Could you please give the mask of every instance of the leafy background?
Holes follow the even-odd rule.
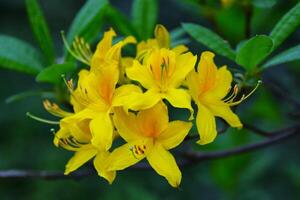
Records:
[[[153,170],[128,170],[118,173],[118,177],[111,186],[96,176],[87,177],[79,180],[54,180],[56,181],[21,179],[0,179],[0,194],[2,199],[81,199],[85,198],[102,199],[235,199],[300,199],[300,179],[299,136],[295,138],[264,150],[223,159],[203,162],[191,167],[182,169],[183,175],[183,181],[179,190],[173,189],[160,177]],[[14,72],[8,69],[0,69],[0,125],[1,129],[0,138],[0,169],[62,170],[71,153],[54,147],[52,143],[53,136],[50,131],[50,126],[33,121],[24,114],[29,111],[39,116],[50,116],[43,110],[41,97],[50,97],[61,93],[62,88],[55,81],[51,80],[54,85],[49,86],[43,78],[37,82],[30,74],[35,74],[43,67],[53,64],[54,57],[61,57],[65,52],[62,47],[61,30],[68,30],[76,14],[86,1],[65,0],[39,1],[50,30],[49,35],[42,21],[33,23],[40,23],[40,28],[33,31],[37,35],[44,36],[36,39],[32,33],[26,11],[25,1],[19,0],[0,0],[0,55],[7,53],[15,41],[11,41],[1,35],[9,35],[22,40],[38,49],[39,45],[42,53],[26,51],[28,56],[22,55],[23,46],[19,44],[14,56],[20,56],[24,62],[12,65],[22,68],[25,62],[34,63],[33,68],[27,71],[28,75]],[[143,20],[164,24],[169,30],[173,30],[181,26],[181,22],[195,23],[215,31],[229,42],[233,47],[243,48],[243,44],[238,44],[245,39],[246,19],[243,8],[236,6],[225,8],[215,5],[217,1],[177,0],[158,0],[158,10],[151,0],[146,1],[147,8],[141,4],[131,9],[132,1],[110,0],[111,7],[107,8],[108,21],[99,20],[93,21],[92,16],[84,16],[76,22],[84,25],[88,23],[100,25],[92,30],[77,26],[71,30],[85,36],[88,42],[93,42],[100,38],[102,32],[112,25],[123,34],[134,34],[141,39],[145,39],[151,36],[151,25],[143,26]],[[238,107],[237,112],[241,117],[242,121],[256,125],[265,130],[270,131],[285,127],[300,119],[299,116],[289,117],[291,113],[297,111],[293,105],[274,94],[263,84],[252,97]],[[257,2],[253,12],[253,18],[251,26],[251,37],[257,34],[269,34],[279,19],[299,1],[293,0],[266,0]],[[299,99],[300,95],[299,89],[300,79],[299,60],[287,63],[279,64],[264,70],[261,79],[270,81],[284,90],[286,96]],[[202,147],[195,147],[200,150],[223,149],[261,140],[262,138],[253,134],[246,130],[240,130],[228,129],[226,133],[219,136],[215,143]],[[208,48],[204,45],[199,43],[187,35],[182,35],[182,29],[178,29],[172,33],[174,43],[187,43],[196,54]],[[271,56],[297,45],[300,40],[300,33],[298,28]],[[221,64],[229,64],[234,71],[237,64],[221,56],[217,56],[217,62]],[[134,17],[139,15],[138,10],[146,12],[153,11],[144,18]],[[131,26],[126,16],[130,16],[131,10],[135,10]],[[25,91],[32,91],[19,96],[7,99],[11,95]],[[30,55],[41,56],[47,56],[38,60],[30,60]],[[250,66],[247,60],[239,59],[238,64]],[[67,39],[71,41],[74,36],[68,31]],[[35,15],[42,15],[34,10],[27,10]],[[298,48],[293,57],[300,56]],[[55,93],[47,92],[54,87]],[[98,4],[99,0],[89,2]],[[28,0],[28,4],[36,1]],[[206,6],[200,6],[204,1]],[[1,66],[5,67],[2,59]],[[134,27],[143,27],[138,30]],[[52,45],[54,50],[48,47]],[[71,63],[72,59],[68,58]]]

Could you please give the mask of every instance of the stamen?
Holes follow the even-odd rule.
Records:
[[[68,51],[73,57],[87,65],[90,65],[91,57],[92,57],[92,53],[90,49],[86,43],[84,42],[83,38],[81,38],[79,39],[76,35],[75,39],[72,44],[73,48],[72,50],[71,48],[67,41],[65,36],[64,31],[61,31],[61,35],[65,46]]]
[[[62,110],[57,104],[53,103],[52,103],[48,100],[44,100],[46,101],[43,101],[44,108],[50,113],[55,116],[60,117],[64,117],[72,115],[72,113]]]
[[[53,121],[45,119],[35,116],[28,112],[27,111],[26,115],[31,118],[37,121],[49,124],[59,125],[59,121]]]
[[[238,105],[240,103],[252,95],[257,89],[261,84],[262,82],[263,81],[259,80],[256,85],[254,89],[249,93],[246,95],[243,94],[240,100],[233,102],[233,101],[236,96],[236,94],[231,100],[230,98],[229,102],[225,102],[227,105],[232,106]],[[235,89],[237,91],[234,91],[234,92],[238,93],[236,92],[239,90]]]

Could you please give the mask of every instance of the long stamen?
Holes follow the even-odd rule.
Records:
[[[89,48],[87,49],[89,50],[85,50],[86,44],[81,37],[81,39],[80,40],[77,36],[72,44],[73,48],[73,50],[70,46],[67,41],[65,36],[64,31],[61,31],[61,35],[63,40],[63,42],[65,46],[68,51],[73,57],[87,65],[90,65],[90,60],[92,56],[92,54]],[[80,41],[81,40],[83,41]]]
[[[41,118],[31,114],[32,113],[27,112],[26,115],[31,118],[37,121],[49,124],[55,125],[59,125],[59,121],[54,121]]]
[[[236,96],[236,94],[229,102],[225,102],[227,105],[232,106],[236,105],[240,103],[245,100],[252,95],[261,84],[262,82],[263,81],[259,80],[256,85],[254,89],[249,93],[246,95],[242,95],[241,99],[237,101],[233,102],[233,101]]]
[[[62,110],[57,104],[53,103],[52,103],[48,100],[44,100],[46,101],[43,101],[44,108],[50,113],[55,116],[60,117],[64,117],[72,115],[72,113]]]

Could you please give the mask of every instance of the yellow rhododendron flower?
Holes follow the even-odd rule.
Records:
[[[219,69],[218,70],[213,60],[214,54],[210,52],[203,52],[201,56],[200,61],[197,68],[197,72],[191,72],[187,78],[187,85],[192,96],[198,107],[198,111],[196,119],[197,128],[200,135],[200,139],[198,143],[203,145],[209,143],[213,141],[217,135],[216,124],[215,117],[220,117],[224,119],[230,126],[239,128],[243,127],[237,115],[231,111],[230,106],[235,105],[240,102],[233,103],[223,100],[227,95],[231,88],[232,78],[230,71],[228,71],[226,66],[224,66]]]
[[[129,108],[136,110],[146,109],[153,106],[163,99],[168,100],[172,106],[179,108],[184,108],[188,109],[193,112],[191,105],[191,97],[185,89],[179,88],[189,72],[193,70],[197,59],[197,57],[190,52],[178,55],[171,50],[163,48],[161,49],[154,49],[149,56],[146,61],[142,64],[138,61],[134,59],[133,67],[127,68],[126,72],[127,76],[131,79],[139,82],[147,91],[143,94],[137,94],[135,99],[131,99],[129,104]]]
[[[161,102],[149,109],[141,111],[136,115],[132,113],[125,113],[122,108],[116,110],[114,118],[115,125],[120,135],[127,143],[116,149],[110,154],[108,169],[113,171],[116,170],[122,170],[140,161],[145,157],[155,171],[162,176],[164,176],[173,187],[178,187],[181,181],[181,173],[172,154],[168,150],[176,147],[182,142],[192,126],[192,123],[180,121],[175,121],[169,122],[167,107]]]

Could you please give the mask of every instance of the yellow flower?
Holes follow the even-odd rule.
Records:
[[[165,99],[169,101],[172,106],[179,108],[184,108],[188,109],[193,112],[191,105],[191,98],[187,91],[184,89],[179,88],[189,72],[193,69],[196,62],[197,57],[190,52],[178,55],[171,50],[163,48],[161,49],[155,49],[151,51],[151,53],[147,59],[142,65],[138,60],[134,60],[133,67],[127,68],[126,72],[127,76],[131,79],[139,82],[147,91],[143,94],[137,94],[135,99],[130,99],[129,108],[134,110],[138,110],[150,108],[159,102],[160,100]]]
[[[68,162],[64,174],[67,175],[80,167],[85,163],[91,159],[94,158],[93,162],[99,176],[103,177],[111,184],[116,176],[116,171],[107,171],[107,163],[104,161],[107,160],[109,156],[109,152],[107,151],[101,150],[90,143],[92,136],[91,132],[89,127],[91,119],[86,119],[86,116],[84,116],[75,114],[64,118],[60,121],[60,129],[55,135],[54,143],[56,146],[64,148],[70,151],[74,151],[74,155],[72,157]]]
[[[178,187],[181,181],[181,173],[172,154],[167,150],[174,148],[180,144],[188,133],[192,125],[191,123],[180,121],[173,121],[169,123],[167,107],[161,102],[149,109],[141,111],[136,115],[132,113],[126,114],[122,108],[116,109],[114,119],[115,125],[120,135],[127,143],[116,149],[111,153],[108,160],[109,164],[108,170],[112,170],[112,171],[124,169],[138,162],[144,158],[146,158],[152,167],[159,175],[164,176],[173,187]]]
[[[91,70],[81,70],[79,74],[79,78],[76,89],[74,91],[72,80],[68,81],[67,85],[71,93],[71,103],[75,113],[68,113],[45,101],[45,108],[51,113],[63,118],[60,122],[60,130],[55,134],[54,145],[76,152],[66,166],[65,174],[68,174],[76,169],[95,156],[94,165],[99,175],[105,178],[111,183],[115,177],[115,172],[107,172],[105,159],[106,160],[114,138],[114,129],[111,118],[114,106],[122,106],[125,99],[133,92],[141,92],[140,88],[134,85],[124,85],[118,88],[116,86],[119,79],[119,65],[121,57],[121,49],[127,42],[132,42],[131,37],[112,45],[112,38],[115,34],[112,29],[105,33],[103,38],[99,43],[96,51],[91,60]]]
[[[230,107],[237,104],[241,102],[244,98],[237,102],[232,102],[236,95],[236,87],[233,94],[227,100],[223,100],[227,95],[231,88],[232,78],[230,71],[228,71],[226,66],[224,66],[219,69],[218,70],[213,60],[214,54],[210,52],[203,52],[201,56],[200,61],[197,68],[197,72],[194,71],[189,74],[187,78],[187,85],[192,96],[198,107],[198,111],[196,119],[197,128],[200,135],[200,140],[197,142],[202,145],[212,142],[215,138],[217,134],[216,126],[215,117],[220,117],[224,119],[230,126],[239,128],[243,127],[237,115],[231,111]]]
[[[149,39],[147,41],[143,41],[137,44],[137,58],[138,60],[142,60],[143,58],[148,56],[149,52],[150,54],[153,49],[158,49],[163,48],[170,49],[171,47],[170,35],[166,28],[163,25],[160,24],[156,25],[154,33],[155,38]],[[188,49],[185,45],[179,45],[171,49],[178,55],[179,55],[189,50]]]

